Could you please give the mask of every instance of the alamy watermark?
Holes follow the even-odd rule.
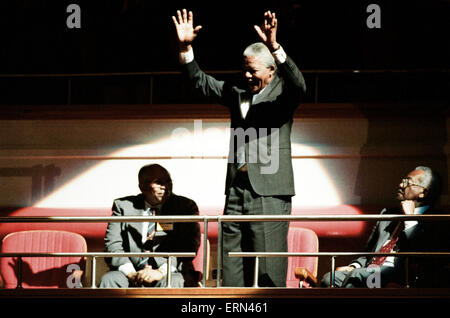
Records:
[[[68,288],[81,288],[81,281],[82,273],[80,266],[77,264],[69,264],[66,269],[66,272],[71,274],[67,277],[66,282],[66,284]]]
[[[237,165],[245,163],[258,163],[259,165],[261,174],[274,174],[278,172],[280,162],[279,147],[279,141],[280,135],[279,128],[257,128],[251,127],[244,129],[239,127],[237,128],[230,128],[230,141],[228,157],[228,163],[232,163]],[[205,144],[204,132],[202,120],[194,120],[193,141],[194,142],[193,149],[200,147],[207,150],[211,145]],[[192,134],[191,130],[179,127],[173,130],[171,137],[173,146],[177,144],[180,135]]]
[[[368,273],[369,272],[373,272],[373,274],[369,275],[366,280],[366,286],[369,288],[381,288],[381,273],[380,266],[371,266],[367,268]]]
[[[366,11],[368,13],[372,13],[367,17],[366,22],[366,24],[369,29],[375,29],[373,28],[380,29],[381,27],[381,9],[379,5],[377,4],[371,4],[367,6]]]
[[[71,4],[67,6],[66,11],[66,12],[71,14],[66,18],[66,24],[69,29],[80,28],[81,28],[81,9],[79,5],[77,4]]]

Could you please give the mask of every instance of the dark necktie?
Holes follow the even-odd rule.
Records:
[[[149,224],[147,234],[147,241],[153,239],[154,236],[156,231],[156,223],[154,222],[149,222]],[[154,216],[156,212],[156,209],[152,208],[149,213],[150,216]]]
[[[382,247],[381,248],[378,252],[383,253],[391,253],[393,250],[404,228],[404,223],[400,222],[394,230],[389,241]],[[377,267],[382,265],[385,261],[387,257],[388,256],[379,256],[373,258],[368,267]]]

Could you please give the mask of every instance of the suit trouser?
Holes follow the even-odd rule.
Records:
[[[102,276],[100,283],[100,288],[127,288],[131,286],[125,274],[119,271],[111,271]],[[182,288],[184,283],[183,275],[180,273],[172,273],[172,280],[171,287]],[[148,287],[167,287],[166,275],[162,280],[156,282]]]
[[[125,274],[120,271],[111,271],[102,276],[101,281],[99,287],[102,288],[126,288],[130,287],[129,281]],[[184,285],[184,279],[181,273],[172,273],[171,277],[172,281],[171,282],[171,286],[177,288],[182,288]],[[154,283],[151,287],[167,287],[166,275],[162,280]]]
[[[223,286],[231,286],[236,287],[253,286],[254,270],[254,258],[244,258],[228,257],[228,252],[287,252],[287,238],[289,222],[271,222],[223,222]],[[258,196],[253,190],[248,179],[248,174],[240,172],[227,196],[224,215],[289,215],[291,211],[291,197]],[[287,258],[270,258],[259,258],[259,269],[258,284],[262,287],[286,287]]]
[[[393,267],[381,266],[374,268],[358,268],[348,272],[344,271],[335,271],[335,275],[334,286],[338,288],[371,288],[378,287],[376,288],[385,287],[389,283],[396,280],[394,278],[395,270]],[[326,273],[323,277],[321,283],[322,287],[331,287],[330,273]]]

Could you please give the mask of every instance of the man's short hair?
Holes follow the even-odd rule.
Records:
[[[274,59],[270,51],[264,43],[260,42],[257,42],[250,45],[244,50],[243,55],[243,56],[247,58],[252,56],[260,58],[262,60],[266,67],[269,67],[274,66],[276,69],[276,64]]]
[[[417,166],[414,170],[420,170],[425,172],[424,177],[419,180],[420,185],[427,189],[428,191],[426,198],[423,200],[429,203],[434,203],[438,201],[441,193],[441,181],[439,175],[430,168],[426,166]]]
[[[166,192],[170,195],[173,186],[171,177],[169,172],[165,168],[158,164],[150,164],[142,167],[139,171],[138,176],[139,184],[144,185],[149,184],[155,182],[162,185],[166,186]]]

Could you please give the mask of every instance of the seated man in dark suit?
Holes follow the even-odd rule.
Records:
[[[159,223],[155,222],[110,222],[106,230],[105,243],[105,250],[112,253],[129,252],[196,252],[200,244],[200,228],[198,223],[192,222]],[[153,164],[142,167],[139,172],[139,187],[142,193],[138,195],[118,199],[114,201],[112,209],[114,216],[132,216],[155,215],[159,216],[182,215],[199,215],[197,204],[192,200],[172,193],[172,182],[169,172],[160,165]],[[167,287],[167,258],[161,257],[144,258],[140,257],[113,257],[108,260],[111,270],[102,277],[100,287],[109,287],[113,288],[126,287]],[[193,286],[198,282],[192,282],[193,270],[192,259],[178,259],[172,256],[171,277],[171,287]]]
[[[402,221],[389,220],[377,222],[368,240],[366,248],[367,252],[382,252],[389,253],[394,251],[405,252],[434,252],[441,248],[438,235],[443,232],[438,229],[442,226],[436,221],[425,222],[421,221]],[[384,287],[390,283],[405,285],[405,266],[403,257],[380,257],[362,256],[355,260],[348,266],[338,267],[335,272],[335,287]],[[383,209],[382,214],[404,214],[408,215],[417,214],[441,214],[433,207],[440,195],[440,183],[439,178],[429,167],[418,166],[401,181],[398,188],[397,198],[400,204],[394,208]],[[409,259],[409,268],[415,268],[417,272],[410,271],[408,284],[417,285],[431,278],[431,273],[436,272],[429,266],[423,264],[435,264],[438,260],[434,258],[418,257]],[[321,282],[322,288],[331,286],[330,273],[326,273]]]

